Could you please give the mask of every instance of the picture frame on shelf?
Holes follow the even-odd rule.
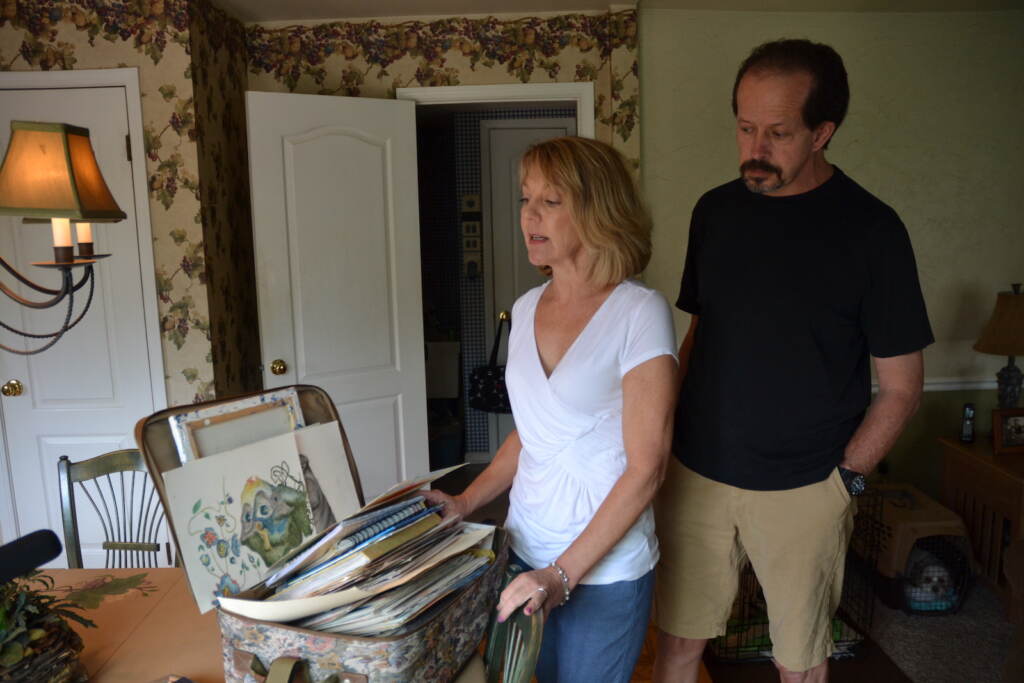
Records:
[[[1024,454],[1024,408],[1013,408],[1009,409],[999,409],[993,410],[993,450],[997,455],[1019,453]]]

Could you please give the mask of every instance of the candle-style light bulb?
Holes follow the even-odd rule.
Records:
[[[85,259],[93,258],[94,252],[94,248],[91,223],[87,222],[76,223],[76,232],[77,236],[79,257]]]
[[[53,247],[70,247],[72,244],[70,226],[70,219],[66,218],[52,218],[51,220],[53,243]]]
[[[66,218],[59,218],[53,217],[51,221],[54,255],[55,262],[63,264],[73,262],[74,258],[71,235],[70,219]]]
[[[85,222],[76,223],[76,231],[77,239],[80,244],[84,242],[89,243],[93,242],[92,230],[91,229],[91,223]]]

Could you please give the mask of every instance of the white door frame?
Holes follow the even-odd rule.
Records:
[[[160,338],[150,213],[138,69],[132,67],[111,69],[0,72],[0,90],[118,87],[125,88],[132,156],[132,181],[134,198],[145,325],[145,342],[148,349],[150,382],[153,405],[157,411],[167,407],[167,398],[162,349]],[[16,537],[16,514],[12,504],[13,483],[6,458],[0,457],[0,535],[8,541]]]
[[[421,87],[396,88],[396,98],[415,101],[417,105],[467,104],[484,103],[497,105],[501,104],[534,102],[576,102],[577,135],[593,139],[595,135],[594,82],[575,82],[570,83],[555,83]]]

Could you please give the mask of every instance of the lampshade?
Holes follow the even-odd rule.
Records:
[[[991,317],[973,348],[977,351],[990,354],[1005,356],[1024,356],[1024,295],[1016,292],[1005,291],[998,293],[996,305]]]
[[[87,219],[97,222],[111,222],[125,219],[126,215],[118,206],[104,180],[94,155],[87,129],[62,123],[51,123],[11,121],[12,136],[0,172],[0,214],[45,218],[66,218]]]

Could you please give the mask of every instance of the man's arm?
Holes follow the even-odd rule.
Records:
[[[892,447],[919,405],[923,386],[923,358],[921,350],[908,354],[884,358],[872,357],[879,385],[878,394],[872,402],[864,419],[848,443],[840,466],[866,475],[872,471]]]

